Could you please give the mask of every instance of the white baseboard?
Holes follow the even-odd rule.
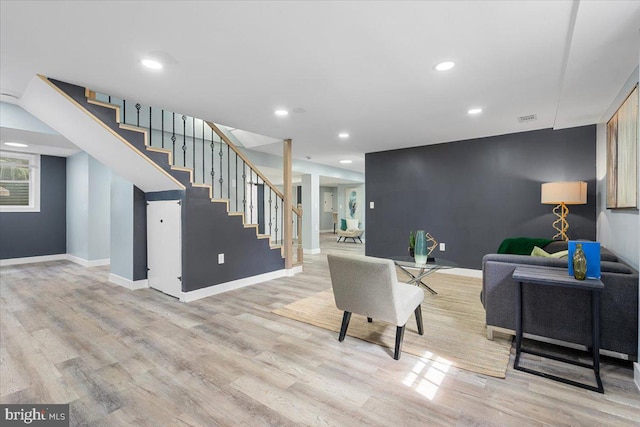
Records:
[[[465,268],[454,268],[450,269],[443,269],[437,270],[438,273],[442,273],[456,275],[463,276],[467,277],[482,278],[482,270],[469,269]]]
[[[139,289],[148,288],[148,280],[146,279],[141,280],[133,281],[112,273],[109,273],[109,281],[115,284],[126,288],[131,290],[135,290]]]
[[[317,248],[313,249],[303,249],[303,254],[308,255],[312,255],[321,253],[321,249],[320,248]]]
[[[78,264],[84,267],[94,267],[101,266],[110,265],[110,259],[92,260],[88,260],[84,259],[68,254],[67,253],[66,259],[73,262]]]
[[[0,267],[7,266],[25,264],[43,262],[65,260],[67,260],[67,254],[54,254],[56,255],[51,255],[28,257],[16,258],[4,259],[0,260]]]
[[[640,391],[640,363],[636,362],[634,362],[634,380],[635,384],[639,391]]]
[[[291,276],[302,271],[302,266],[298,266],[289,270],[284,269],[259,275],[236,280],[188,292],[182,292],[180,299],[180,301],[189,302],[230,291],[264,282],[278,278]]]
[[[303,271],[303,267],[301,264],[300,266],[292,267],[292,268],[288,270],[284,270],[287,272],[287,276],[290,277],[296,275],[294,274],[302,273]]]
[[[328,229],[326,230],[320,230],[319,233],[333,233],[333,229]]]

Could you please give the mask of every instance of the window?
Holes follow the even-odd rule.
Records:
[[[0,212],[39,212],[40,208],[40,156],[35,154],[30,154],[7,152],[0,152]]]

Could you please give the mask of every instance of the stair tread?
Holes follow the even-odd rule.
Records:
[[[161,148],[149,146],[146,148],[151,151],[164,153],[171,154],[172,154],[172,151],[168,149],[164,148]]]

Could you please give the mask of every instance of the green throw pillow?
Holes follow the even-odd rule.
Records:
[[[347,229],[347,224],[346,219],[341,219],[341,224],[340,229],[344,231],[348,230]]]
[[[568,256],[568,250],[565,250],[550,254],[541,248],[535,245],[531,253],[531,256],[535,256],[553,258],[563,258]]]

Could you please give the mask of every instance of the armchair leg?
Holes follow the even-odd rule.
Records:
[[[417,325],[419,335],[424,335],[423,322],[421,310],[421,305],[418,305],[414,312],[415,314]]]
[[[367,317],[367,319],[368,323],[372,323],[373,319],[371,317]]]
[[[360,237],[358,237],[358,239],[360,242],[361,244],[362,242],[362,241]]]
[[[395,360],[399,360],[400,356],[404,332],[404,326],[397,326],[395,345],[394,358]]]
[[[339,341],[341,342],[344,340],[348,326],[350,320],[351,314],[351,312],[345,311],[343,315],[343,318],[340,332],[339,337]]]

